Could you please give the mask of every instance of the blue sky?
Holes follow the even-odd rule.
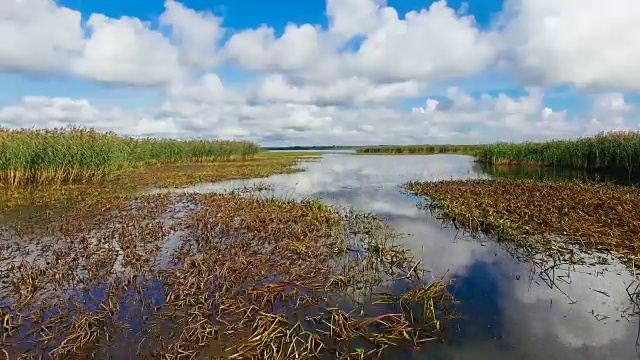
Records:
[[[282,0],[263,2],[252,0],[214,1],[195,0],[169,1],[10,0],[11,12],[0,20],[7,46],[0,51],[0,126],[52,126],[76,124],[125,133],[175,137],[204,136],[280,142],[357,142],[379,137],[376,142],[472,142],[513,138],[529,139],[576,136],[602,130],[636,128],[640,103],[640,66],[633,59],[640,51],[633,34],[640,33],[640,6],[632,0],[599,1],[587,0],[582,5],[552,0],[485,0],[481,1],[355,0],[302,1]],[[418,12],[409,23],[404,17],[409,10]],[[273,30],[273,36],[259,29],[263,25]],[[204,134],[191,133],[195,129],[209,128]],[[391,16],[388,8],[394,8],[399,18]],[[284,32],[288,24],[298,25]]]
[[[186,0],[181,3],[190,8],[200,11],[206,10],[225,17],[225,25],[233,29],[242,29],[267,24],[281,31],[287,23],[291,22],[300,24],[305,23],[327,25],[327,19],[324,14],[326,5],[325,1],[319,0],[298,1],[292,0],[273,0],[268,2],[253,0],[235,0],[219,1],[197,0]],[[155,21],[164,10],[164,1],[152,0],[109,1],[101,2],[89,0],[63,0],[58,2],[65,6],[80,10],[83,14],[102,13],[110,17],[133,16],[146,21]],[[489,25],[493,16],[501,11],[503,6],[503,0],[449,0],[448,5],[457,10],[467,3],[469,14],[473,15],[480,26],[485,27]],[[402,15],[410,11],[418,11],[427,7],[435,1],[423,0],[391,0],[386,3],[393,7]]]

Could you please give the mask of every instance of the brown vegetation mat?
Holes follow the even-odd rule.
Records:
[[[237,194],[213,194],[209,195],[146,195],[110,208],[90,224],[72,216],[50,229],[50,236],[18,237],[10,228],[0,232],[0,354],[13,358],[19,355],[50,358],[236,358],[247,359],[368,358],[382,356],[388,348],[404,345],[417,346],[438,337],[452,300],[444,280],[424,281],[421,264],[406,250],[392,243],[398,236],[381,221],[367,214],[336,210],[318,202],[260,198]]]
[[[571,253],[569,248],[575,245],[582,250],[614,251],[626,260],[634,260],[640,256],[640,190],[607,184],[568,182],[559,183],[524,180],[458,180],[434,182],[412,182],[405,185],[406,190],[430,200],[426,205],[441,218],[474,233],[490,234],[500,240],[508,240],[538,253]]]

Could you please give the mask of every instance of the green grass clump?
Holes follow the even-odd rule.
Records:
[[[463,154],[474,155],[480,146],[478,145],[408,145],[404,146],[380,146],[359,148],[355,150],[357,154],[434,154]]]
[[[90,129],[78,128],[38,130],[26,129],[15,130],[0,128],[0,184],[10,186],[79,183],[103,179],[122,169],[142,165],[187,162],[205,162],[213,160],[226,160],[232,158],[247,158],[255,155],[261,150],[258,145],[246,142],[193,140],[186,141],[153,139],[149,138],[142,139],[120,136],[110,132],[104,133]]]
[[[635,169],[640,159],[640,132],[630,131],[619,131],[617,132],[600,133],[594,136],[581,138],[574,140],[560,140],[545,142],[507,143],[501,143],[483,146],[479,148],[476,154],[479,162],[499,165],[516,164],[576,168],[593,170],[598,169],[609,169],[622,168],[631,171]]]

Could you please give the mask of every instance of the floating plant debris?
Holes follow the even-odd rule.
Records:
[[[427,199],[426,206],[440,218],[475,234],[482,233],[490,235],[501,241],[507,241],[529,250],[533,253],[575,255],[574,248],[581,250],[595,250],[603,252],[614,252],[626,260],[634,261],[640,257],[640,214],[637,210],[640,206],[640,190],[616,185],[581,182],[553,182],[522,180],[458,180],[433,182],[409,182],[404,187],[411,192]]]
[[[0,330],[0,347],[8,357],[29,356],[52,358],[97,358],[110,357],[280,359],[372,357],[382,357],[387,347],[420,345],[439,338],[447,319],[454,317],[450,306],[453,302],[447,279],[423,279],[424,270],[408,251],[395,243],[399,235],[371,214],[335,209],[314,200],[299,201],[258,197],[243,193],[198,195],[143,195],[117,205],[93,224],[75,220],[63,221],[45,237],[20,237],[9,230],[1,231],[0,308],[3,321]],[[404,291],[390,292],[399,283]]]

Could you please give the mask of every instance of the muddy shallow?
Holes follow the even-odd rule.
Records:
[[[421,351],[403,350],[394,357],[406,359],[630,359],[640,359],[637,343],[639,320],[632,315],[633,306],[626,289],[635,279],[625,267],[617,263],[586,267],[547,263],[545,268],[516,260],[506,251],[489,240],[473,240],[450,228],[443,229],[439,221],[416,206],[420,200],[400,192],[398,186],[410,180],[440,180],[490,177],[474,164],[471,157],[456,155],[406,156],[373,156],[326,153],[321,160],[304,163],[305,172],[275,176],[253,181],[235,181],[194,186],[174,191],[212,192],[257,185],[269,185],[264,194],[298,198],[318,197],[329,203],[350,206],[375,213],[385,219],[400,232],[408,234],[402,243],[424,259],[425,266],[436,278],[447,272],[456,280],[454,289],[457,300],[461,301],[456,310],[464,317],[450,328],[446,343],[432,343]]]

